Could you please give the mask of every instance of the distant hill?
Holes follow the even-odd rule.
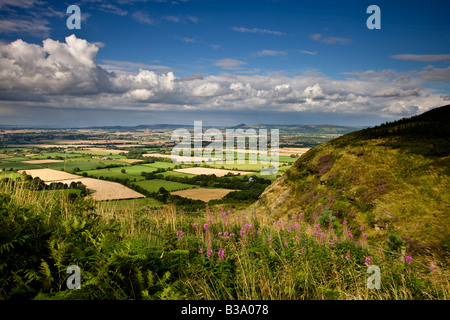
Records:
[[[369,244],[383,244],[390,230],[404,238],[409,247],[410,252],[424,254],[431,251],[448,255],[450,242],[450,125],[450,104],[413,117],[350,133],[313,148],[301,157],[281,177],[265,190],[255,205],[258,212],[277,218],[286,217],[303,212],[307,218],[313,221],[328,221],[323,217],[333,213],[341,224],[345,219],[356,236],[360,236],[360,228],[363,224],[368,235]]]

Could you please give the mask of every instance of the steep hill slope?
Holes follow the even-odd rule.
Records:
[[[286,173],[265,190],[255,205],[257,212],[277,218],[284,218],[302,212],[312,221],[326,222],[330,213],[334,215],[337,222],[341,224],[346,220],[355,237],[360,236],[360,229],[363,224],[368,235],[369,244],[382,244],[391,230],[402,237],[409,245],[409,252],[422,253],[430,251],[447,254],[450,243],[450,138],[450,104],[414,117],[351,133],[315,147],[298,159]]]

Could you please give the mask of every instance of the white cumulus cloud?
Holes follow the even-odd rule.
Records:
[[[10,43],[0,43],[0,113],[5,114],[14,107],[38,107],[128,110],[197,110],[213,112],[217,110],[237,110],[256,111],[269,110],[279,112],[289,111],[332,112],[343,114],[367,114],[379,116],[406,116],[448,103],[446,97],[424,88],[422,83],[428,81],[448,81],[450,68],[427,67],[419,71],[399,72],[392,70],[348,72],[348,79],[333,79],[324,75],[315,73],[287,76],[277,72],[269,75],[233,74],[203,75],[196,74],[182,78],[177,77],[173,71],[156,66],[141,63],[108,61],[105,67],[97,62],[97,54],[101,48],[72,34],[62,42],[50,39],[43,40],[42,45],[31,44],[19,39]],[[215,65],[227,70],[238,70],[247,62],[229,58],[215,61]]]

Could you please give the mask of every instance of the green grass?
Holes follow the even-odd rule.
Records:
[[[90,201],[70,201],[61,193],[59,197],[43,192],[39,198],[0,183],[1,232],[0,257],[3,266],[0,270],[0,295],[1,299],[138,300],[338,300],[447,300],[450,296],[448,263],[436,261],[431,255],[420,261],[414,256],[409,264],[400,261],[399,257],[357,242],[359,238],[351,239],[326,225],[314,226],[297,216],[275,222],[270,219],[244,211],[236,212],[212,208],[200,214],[184,213],[173,206],[152,210],[136,207],[136,202],[111,202],[95,205]],[[367,289],[368,278],[366,260],[370,255],[372,264],[379,266],[381,273],[380,289]],[[68,265],[77,265],[81,270],[81,290],[68,290],[66,283]],[[429,271],[430,263],[437,266],[433,271]]]
[[[95,156],[99,156],[111,158],[120,159],[126,159],[126,156],[118,154],[119,153],[112,153],[104,151],[92,150],[75,150],[77,151],[72,151],[68,152],[68,156],[70,154],[83,156],[90,155]]]
[[[164,187],[167,191],[171,192],[172,191],[183,190],[187,189],[198,188],[198,186],[175,182],[163,180],[155,179],[153,180],[140,181],[135,183],[133,183],[145,189],[150,192],[158,192],[158,190],[162,187]]]
[[[101,177],[114,178],[135,180],[140,181],[146,179],[140,175],[141,171],[151,171],[147,168],[143,167],[136,168],[129,166],[124,167],[110,168],[84,171],[90,176],[97,177],[97,178]],[[125,169],[125,173],[120,172]]]
[[[0,171],[0,180],[6,178],[13,179],[13,180],[17,178],[18,177],[22,177],[23,175],[16,172],[6,171],[7,172]]]
[[[165,171],[167,172],[157,173],[163,175],[164,177],[168,176],[181,177],[187,177],[189,178],[194,176],[195,175],[180,172],[172,171]]]
[[[157,168],[167,169],[170,168],[174,168],[176,164],[175,164],[172,162],[159,162],[157,161],[153,163],[149,163],[143,164],[143,166]]]
[[[12,159],[6,159],[9,161],[4,160],[0,160],[0,169],[6,168],[4,169],[9,170],[11,168],[15,170],[35,169],[44,168],[40,165],[39,165],[23,163],[19,161],[12,161]]]
[[[149,166],[145,165],[135,165],[133,166],[129,166],[122,168],[113,168],[110,170],[117,171],[121,172],[121,169],[125,169],[127,174],[138,176],[142,175],[141,174],[141,172],[156,172],[158,168],[156,167]]]
[[[132,175],[127,173],[121,173],[120,170],[112,170],[116,168],[111,168],[110,170],[106,169],[95,170],[83,171],[85,172],[90,176],[96,177],[99,178],[99,177],[112,178],[126,179],[127,178],[131,180],[144,180],[144,177],[136,175]]]
[[[65,168],[65,171],[70,172],[72,172],[75,168],[79,168],[81,170],[79,171],[91,170],[96,168],[100,166],[104,166],[112,164],[119,164],[119,162],[107,161],[96,161],[82,160],[78,161],[66,161],[65,165],[64,162],[54,163],[43,164],[39,166],[45,167],[56,170],[60,170]]]

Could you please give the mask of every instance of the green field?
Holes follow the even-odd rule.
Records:
[[[19,162],[21,161],[16,161],[12,158],[7,158],[9,159],[0,160],[0,170],[2,169],[11,170],[9,169],[17,170],[32,169],[36,169],[43,168],[43,166],[39,165],[30,164]]]
[[[126,173],[122,173],[121,174],[120,169],[124,169],[126,168],[112,168],[110,169],[104,169],[94,170],[84,171],[89,175],[87,176],[92,176],[97,178],[101,177],[108,178],[115,178],[124,179],[128,178],[128,179],[132,180],[136,179],[137,181],[142,180],[145,178],[139,175],[133,175]],[[114,169],[118,169],[120,170],[112,170]]]
[[[158,168],[168,169],[169,168],[174,168],[176,164],[175,164],[172,162],[159,162],[157,161],[153,163],[147,163],[142,165],[144,166]]]
[[[197,188],[198,186],[175,182],[163,180],[155,179],[153,180],[140,181],[133,184],[140,186],[150,192],[158,192],[158,191],[161,187],[165,188],[168,192],[188,189]]]
[[[16,179],[18,177],[22,177],[22,174],[16,173],[18,172],[8,171],[4,171],[6,172],[0,171],[0,180],[7,178],[12,179]]]
[[[164,177],[168,176],[179,177],[189,177],[189,178],[194,176],[195,175],[180,172],[172,171],[165,171],[167,172],[157,173],[163,175]]]
[[[99,156],[112,158],[119,159],[124,159],[127,157],[126,156],[118,154],[119,153],[111,153],[106,151],[92,150],[74,150],[76,151],[71,151],[66,154],[70,155],[68,154],[77,155],[84,155],[82,156],[88,155]]]
[[[66,161],[66,163],[62,162],[56,163],[51,163],[39,165],[43,168],[48,168],[58,170],[66,169],[64,170],[70,172],[79,167],[80,171],[92,170],[100,167],[110,165],[122,165],[124,164],[117,161],[113,161],[92,159],[80,158],[81,160]]]

